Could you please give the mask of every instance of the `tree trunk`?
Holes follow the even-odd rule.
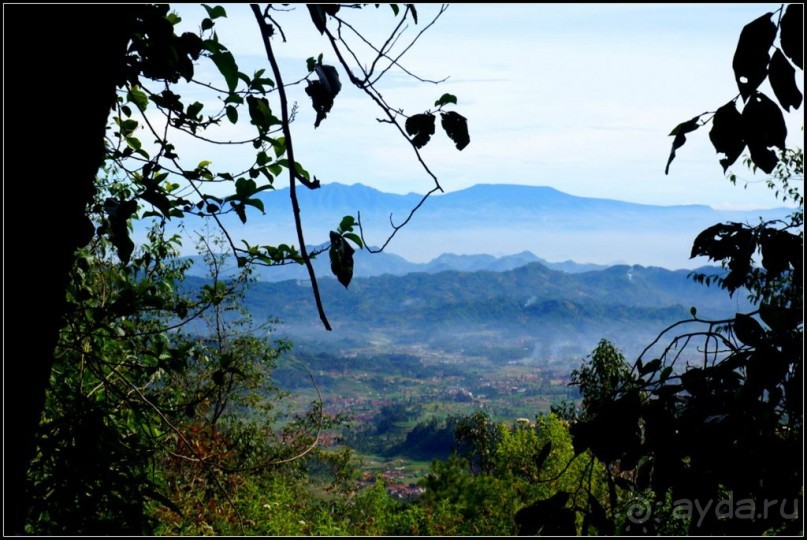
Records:
[[[4,534],[23,534],[27,504],[25,493],[26,472],[35,452],[35,439],[51,374],[54,350],[66,310],[65,291],[75,250],[89,241],[93,232],[85,210],[93,195],[95,176],[103,160],[105,128],[138,6],[92,5],[4,5],[4,214],[7,231],[4,235],[4,393]]]

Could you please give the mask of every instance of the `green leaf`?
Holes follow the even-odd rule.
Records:
[[[138,122],[133,119],[127,119],[120,123],[121,131],[122,135],[127,136],[136,130],[138,126]]]
[[[127,100],[134,103],[138,108],[142,112],[146,110],[149,102],[148,96],[139,87],[133,86],[135,87],[130,87],[127,93]]]
[[[457,104],[457,98],[453,94],[445,93],[435,102],[435,106],[442,106],[450,103]]]
[[[275,154],[278,158],[284,154],[286,150],[286,144],[285,137],[279,137],[274,139],[270,139],[269,143],[273,146]]]
[[[188,106],[186,112],[187,116],[193,119],[196,119],[203,108],[203,104],[199,102],[195,102]]]
[[[360,249],[363,248],[363,244],[360,237],[357,234],[348,232],[350,233],[347,233],[343,234],[343,237],[349,239],[355,243]]]
[[[202,4],[211,19],[214,19],[222,17],[227,17],[226,12],[223,6],[218,5],[211,8],[211,7],[205,4]]]
[[[230,105],[228,105],[225,110],[228,119],[232,124],[236,124],[238,120],[238,113],[236,108]]]
[[[344,216],[340,223],[338,230],[339,233],[345,232],[352,231],[353,227],[356,224],[355,217],[347,215],[349,216]]]
[[[224,99],[224,103],[227,104],[232,103],[239,104],[237,105],[243,104],[244,101],[242,97],[237,94],[231,93]]]
[[[115,247],[119,258],[124,264],[128,263],[134,248],[134,243],[129,236],[128,222],[137,210],[137,203],[133,200],[120,201],[109,197],[104,203],[104,207],[109,223],[109,232],[110,240]]]
[[[250,198],[245,200],[244,202],[247,206],[248,205],[252,206],[258,209],[263,213],[265,213],[265,209],[263,201],[259,199]]]
[[[274,125],[281,123],[271,112],[267,98],[257,98],[253,96],[248,96],[247,99],[248,108],[252,124],[256,126],[262,131],[267,131]]]
[[[236,182],[236,191],[237,195],[241,198],[249,197],[255,193],[257,189],[257,185],[254,180],[250,179],[239,178]]]
[[[140,150],[142,145],[138,138],[131,137],[126,137],[126,141],[127,145],[131,147],[134,150]]]
[[[212,60],[220,72],[224,77],[227,85],[230,92],[234,92],[237,88],[239,75],[238,67],[232,54],[226,50],[219,50],[211,55]]]

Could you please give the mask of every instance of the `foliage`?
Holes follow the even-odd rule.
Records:
[[[173,346],[163,331],[167,318],[177,311],[186,312],[188,303],[175,293],[175,281],[181,274],[181,267],[165,259],[173,253],[175,239],[161,241],[159,233],[153,232],[153,242],[128,267],[122,268],[104,259],[109,245],[99,239],[79,255],[68,294],[70,310],[69,324],[62,331],[38,440],[38,453],[29,472],[29,489],[33,503],[29,511],[28,532],[50,534],[143,534],[152,524],[145,514],[148,498],[159,498],[157,481],[146,472],[166,428],[146,396],[160,381],[164,373],[182,362],[184,345]]]
[[[602,402],[614,399],[620,389],[620,385],[628,378],[630,369],[625,362],[625,356],[620,352],[607,340],[602,340],[589,356],[590,362],[572,371],[570,380],[570,384],[578,386],[583,397],[582,406],[586,412],[593,403]]]
[[[311,98],[318,127],[325,119],[342,87],[337,67],[323,63],[323,54],[309,58],[298,82],[285,84],[271,42],[284,31],[275,19],[277,8],[252,6],[271,72],[260,68],[251,75],[242,72],[232,52],[218,38],[214,25],[228,14],[223,6],[203,6],[207,12],[198,32],[173,33],[180,19],[164,4],[144,6],[127,53],[125,70],[118,82],[118,99],[108,134],[106,159],[124,173],[131,187],[126,196],[110,197],[103,203],[109,225],[105,230],[123,263],[129,261],[133,247],[126,225],[132,217],[154,217],[161,220],[179,220],[189,214],[212,219],[222,231],[240,266],[252,264],[271,266],[291,263],[306,264],[319,313],[325,328],[331,329],[320,300],[311,258],[328,249],[333,273],[346,288],[352,279],[354,245],[363,249],[361,223],[347,215],[329,236],[329,245],[309,253],[306,245],[296,187],[318,188],[321,182],[295,159],[291,124],[298,112],[289,104],[294,85],[306,80],[305,92]],[[385,45],[373,48],[375,56],[366,60],[354,53],[350,39],[330,26],[349,27],[360,41],[365,39],[350,26],[344,11],[337,7],[308,6],[315,28],[329,39],[340,67],[352,84],[371,98],[404,137],[408,135],[398,123],[404,117],[408,132],[412,119],[423,115],[405,116],[401,109],[389,106],[377,88],[382,76],[393,67],[401,68],[399,54],[394,60],[391,55],[408,16],[417,21],[416,7],[409,5],[404,11],[392,10],[402,18]],[[222,217],[233,212],[243,224],[251,211],[265,212],[262,200],[255,195],[275,188],[275,181],[282,175],[288,175],[296,233],[295,241],[276,245],[239,245],[224,228]],[[211,160],[188,162],[178,141],[189,136],[209,146],[212,155],[218,146],[252,147],[253,157],[240,171],[216,171]],[[457,103],[457,97],[446,93],[434,103],[448,133],[460,150],[469,143],[467,124],[463,116],[443,108]],[[235,142],[222,135],[227,126],[247,123],[254,128],[253,136]],[[198,79],[197,64],[209,60],[223,79],[222,83]],[[234,193],[224,196],[218,195],[221,183],[232,185]],[[411,140],[412,147],[421,163],[419,150],[425,143]],[[149,209],[138,215],[137,204],[142,203]],[[424,164],[425,169],[440,190],[437,179]],[[209,95],[196,97],[202,87]],[[353,67],[344,58],[356,59]],[[207,103],[221,103],[212,110]]]
[[[322,323],[330,330],[320,300],[304,237],[295,187],[317,188],[321,183],[295,160],[290,126],[297,111],[287,101],[287,89],[298,83],[284,84],[271,43],[273,36],[283,35],[272,8],[252,7],[272,72],[262,68],[250,75],[241,71],[231,51],[217,37],[215,21],[228,16],[224,7],[202,5],[206,13],[197,32],[175,33],[179,18],[166,4],[147,4],[119,10],[108,24],[119,29],[122,59],[94,81],[118,89],[104,144],[102,171],[94,181],[71,188],[81,194],[93,187],[97,198],[89,205],[78,246],[91,237],[93,242],[79,252],[67,283],[66,304],[65,322],[53,360],[38,357],[36,374],[45,376],[29,386],[45,394],[44,379],[50,376],[34,459],[28,470],[25,532],[36,534],[149,534],[160,520],[163,532],[244,532],[246,524],[241,498],[249,489],[279,481],[283,487],[303,469],[305,460],[329,461],[316,450],[321,430],[340,420],[327,417],[318,402],[307,414],[278,427],[276,406],[281,396],[269,378],[275,361],[288,345],[264,339],[266,328],[254,328],[236,305],[252,264],[278,265],[293,262],[307,265]],[[193,294],[181,286],[185,265],[176,261],[179,237],[164,238],[166,223],[197,215],[215,224],[244,272],[235,280],[224,280],[210,243],[212,279]],[[272,189],[279,174],[289,175],[298,245],[238,246],[220,219],[230,212],[246,223],[249,209],[263,212],[263,203],[255,194]],[[348,24],[336,11],[327,8],[315,25],[328,39],[351,82],[372,97],[402,134],[403,110],[390,107],[374,87],[382,75],[400,62],[401,54],[390,56],[403,30],[399,24],[366,71],[340,32],[333,33],[328,26]],[[178,141],[184,138],[208,143],[211,155],[224,145],[252,147],[252,157],[241,171],[214,171],[212,160],[189,161]],[[340,89],[336,67],[323,64],[321,54],[317,63],[308,62],[299,82],[307,81],[319,125]],[[351,242],[362,249],[360,224],[347,215],[331,235],[335,274],[348,286],[352,272]],[[144,218],[155,219],[146,244],[138,248],[131,237],[131,221]],[[254,134],[241,142],[223,139],[218,128],[239,123],[252,125]],[[210,62],[222,79],[216,83],[197,79],[198,62]],[[361,82],[343,58],[347,49],[366,79]],[[211,187],[228,183],[233,193],[220,197]],[[418,20],[414,6],[407,6],[399,18]],[[310,529],[275,528],[281,534],[310,533]],[[206,98],[193,99],[192,86],[210,91]],[[467,139],[467,132],[453,124],[451,137]],[[435,107],[457,102],[444,96]],[[250,475],[270,468],[275,475]],[[105,32],[98,42],[113,45]],[[202,338],[181,329],[204,331]]]
[[[255,327],[239,304],[250,275],[246,270],[227,282],[220,276],[221,256],[213,256],[214,242],[203,237],[212,279],[194,298],[186,295],[181,283],[187,264],[176,258],[178,237],[164,238],[164,231],[159,226],[150,230],[150,242],[135,252],[127,265],[119,265],[110,255],[112,246],[100,236],[78,256],[68,292],[69,321],[61,334],[42,423],[39,430],[37,456],[29,470],[27,487],[33,505],[28,509],[28,534],[148,534],[170,522],[168,530],[205,532],[226,522],[231,530],[244,530],[236,497],[254,481],[250,474],[270,468],[288,474],[300,465],[296,458],[311,451],[318,431],[327,428],[331,421],[317,407],[279,431],[276,425],[281,394],[271,381],[271,371],[288,344],[262,338],[271,328]],[[104,189],[115,195],[127,187],[114,181]],[[190,325],[197,327],[198,335],[178,331]],[[104,214],[93,213],[104,227]]]
[[[460,419],[457,430],[459,451],[443,461],[435,461],[431,473],[422,481],[427,490],[417,504],[423,507],[427,515],[443,511],[455,516],[437,530],[427,530],[426,534],[465,535],[508,535],[527,530],[530,524],[536,524],[534,532],[558,533],[553,520],[557,518],[570,524],[572,533],[588,530],[588,525],[575,517],[575,508],[589,506],[590,500],[605,496],[601,482],[602,467],[590,454],[577,460],[566,422],[551,414],[537,417],[535,424],[522,420],[514,424],[494,423],[482,412]],[[557,493],[563,493],[563,500],[550,515],[542,511],[527,515],[547,500],[558,501]]]
[[[711,122],[712,126],[709,137],[717,153],[721,155],[720,162],[724,172],[738,159],[746,148],[754,165],[770,175],[781,160],[773,148],[785,151],[786,129],[782,110],[799,109],[803,97],[796,84],[796,72],[793,66],[803,70],[803,4],[789,4],[786,9],[784,5],[775,12],[770,12],[747,24],[743,29],[739,38],[732,65],[740,93],[715,111],[702,113],[676,126],[669,135],[675,137],[665,171],[667,174],[678,149],[686,142],[686,135]],[[778,105],[758,89],[767,78],[780,105]],[[742,112],[738,111],[737,102],[742,97]],[[779,38],[779,48],[774,45],[777,34]],[[777,23],[772,22],[777,12],[779,17]],[[770,53],[771,48],[776,49],[772,57]],[[705,121],[700,119],[711,114]]]
[[[748,148],[747,166],[773,174],[765,183],[780,197],[796,206],[788,220],[756,224],[724,223],[707,228],[695,238],[691,254],[722,263],[725,273],[717,276],[692,275],[697,282],[718,285],[732,295],[740,289],[747,290],[752,309],[721,320],[705,320],[691,307],[691,318],[666,327],[638,358],[630,371],[609,372],[594,361],[579,372],[589,375],[601,373],[604,377],[576,377],[584,396],[584,412],[572,428],[575,449],[590,451],[608,465],[606,480],[627,490],[623,496],[610,496],[611,521],[621,532],[663,534],[673,531],[695,534],[740,534],[793,533],[802,531],[803,459],[803,195],[793,182],[803,182],[803,150],[784,149],[784,124],[780,109],[756,89],[767,76],[783,108],[800,106],[801,93],[791,91],[793,70],[785,56],[801,69],[801,47],[793,48],[793,42],[802,43],[802,5],[789,5],[778,26],[771,23],[771,12],[747,25],[741,35],[733,65],[743,100],[747,103],[741,116],[730,101],[713,116],[712,140],[717,150],[725,154],[724,171]],[[685,133],[697,129],[699,116],[677,127],[670,162]],[[768,53],[778,30],[781,47],[771,59]]]

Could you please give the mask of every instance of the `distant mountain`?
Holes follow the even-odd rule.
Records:
[[[427,263],[447,253],[466,255],[484,253],[499,257],[530,252],[551,261],[572,261],[603,266],[624,263],[671,268],[693,268],[709,261],[689,259],[692,241],[699,232],[714,223],[729,221],[756,223],[761,219],[778,219],[790,213],[786,208],[752,211],[717,210],[701,205],[653,206],[602,199],[572,196],[548,187],[495,184],[480,184],[467,189],[430,196],[406,226],[398,232],[385,251],[416,263]],[[314,245],[328,242],[328,231],[336,229],[344,215],[361,216],[366,243],[380,246],[392,231],[390,223],[401,224],[422,198],[416,194],[400,195],[384,193],[360,184],[350,185],[324,184],[319,190],[298,190],[306,241]],[[254,244],[296,244],[288,187],[258,194],[265,206],[266,215],[251,208],[246,226],[234,215],[224,216],[223,221],[234,239],[245,239]],[[194,218],[185,221],[189,230],[201,225],[201,220]],[[143,236],[142,224],[136,233]]]
[[[512,255],[499,257],[485,254],[467,255],[443,254],[427,263],[413,263],[400,256],[383,252],[371,254],[366,251],[357,251],[354,257],[354,278],[387,275],[400,276],[416,272],[433,274],[438,272],[453,271],[473,272],[478,271],[508,271],[535,262],[539,262],[548,268],[569,273],[575,273],[605,269],[602,265],[582,264],[571,261],[556,263],[548,262],[527,251]],[[255,267],[254,274],[257,280],[271,282],[308,279],[308,271],[303,265],[290,264],[274,267]],[[327,253],[323,253],[312,261],[318,278],[323,279],[333,278]],[[201,256],[187,256],[192,265],[186,274],[193,276],[204,277],[208,275],[208,269]],[[238,271],[233,255],[227,255],[223,267],[223,275],[232,275]]]

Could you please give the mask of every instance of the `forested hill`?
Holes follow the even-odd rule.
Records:
[[[319,283],[324,305],[334,329],[333,336],[365,336],[381,333],[396,339],[440,346],[458,336],[468,339],[536,340],[548,343],[570,342],[578,344],[583,351],[602,337],[609,337],[629,348],[643,344],[666,325],[689,316],[690,307],[696,306],[699,316],[715,319],[733,315],[740,305],[745,305],[744,296],[738,292],[733,300],[728,299],[725,291],[695,283],[688,276],[690,272],[638,266],[615,266],[600,270],[573,274],[550,269],[539,263],[531,263],[509,271],[413,273],[402,276],[387,275],[367,278],[355,278],[347,290],[334,279],[321,279]],[[281,322],[279,329],[297,339],[326,338],[319,321],[308,280],[295,280],[276,283],[256,282],[246,296],[246,306],[256,319],[277,318]],[[186,283],[198,286],[204,279],[192,276]],[[702,269],[717,274],[719,268]]]

